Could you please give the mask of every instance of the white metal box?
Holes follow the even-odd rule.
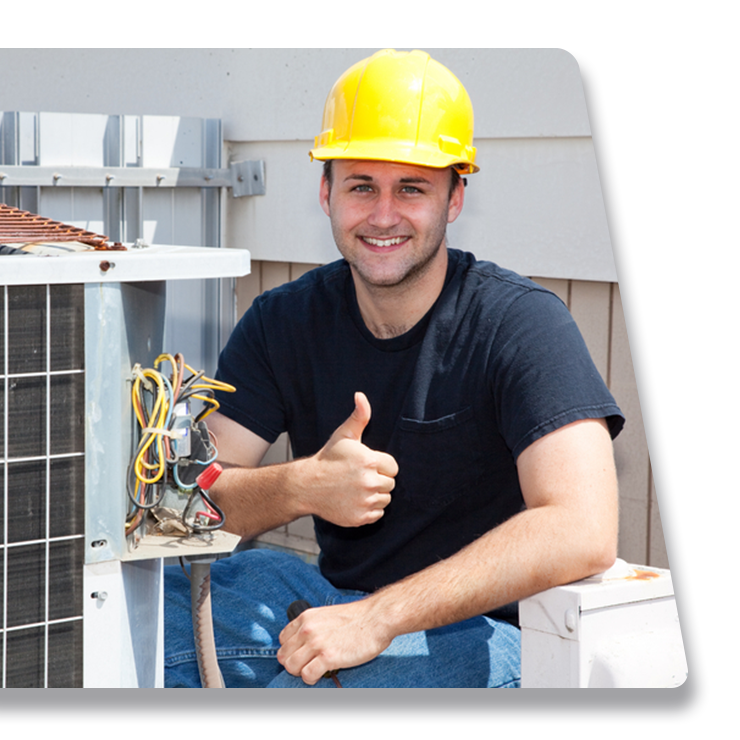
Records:
[[[542,592],[520,602],[520,624],[522,631],[522,688],[643,688],[680,686],[686,680],[687,668],[670,570],[631,565],[619,559],[612,568],[599,575]]]

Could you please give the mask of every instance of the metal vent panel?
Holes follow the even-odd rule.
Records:
[[[80,285],[39,285],[0,287],[0,467],[0,604],[1,608],[0,641],[2,687],[82,687],[84,523],[84,411],[85,407],[84,368],[84,287]]]

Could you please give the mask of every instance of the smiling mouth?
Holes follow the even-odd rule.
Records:
[[[408,236],[402,236],[387,238],[378,238],[365,236],[361,239],[368,245],[379,248],[387,248],[396,246],[403,243],[408,240]]]

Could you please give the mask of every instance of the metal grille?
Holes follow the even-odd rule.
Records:
[[[84,550],[84,478],[85,381],[84,368],[84,289],[82,285],[39,285],[0,287],[0,440],[2,505],[0,509],[0,605],[2,611],[0,654],[3,687],[82,687],[82,598]]]

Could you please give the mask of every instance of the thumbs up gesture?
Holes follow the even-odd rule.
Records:
[[[382,452],[372,450],[362,443],[362,435],[371,417],[371,409],[367,397],[358,391],[355,395],[355,409],[347,420],[337,428],[324,447],[310,459],[311,470],[304,481],[313,502],[311,512],[339,526],[354,527],[373,523],[380,519],[391,499],[390,493],[394,488],[398,467],[396,460],[392,456]]]

